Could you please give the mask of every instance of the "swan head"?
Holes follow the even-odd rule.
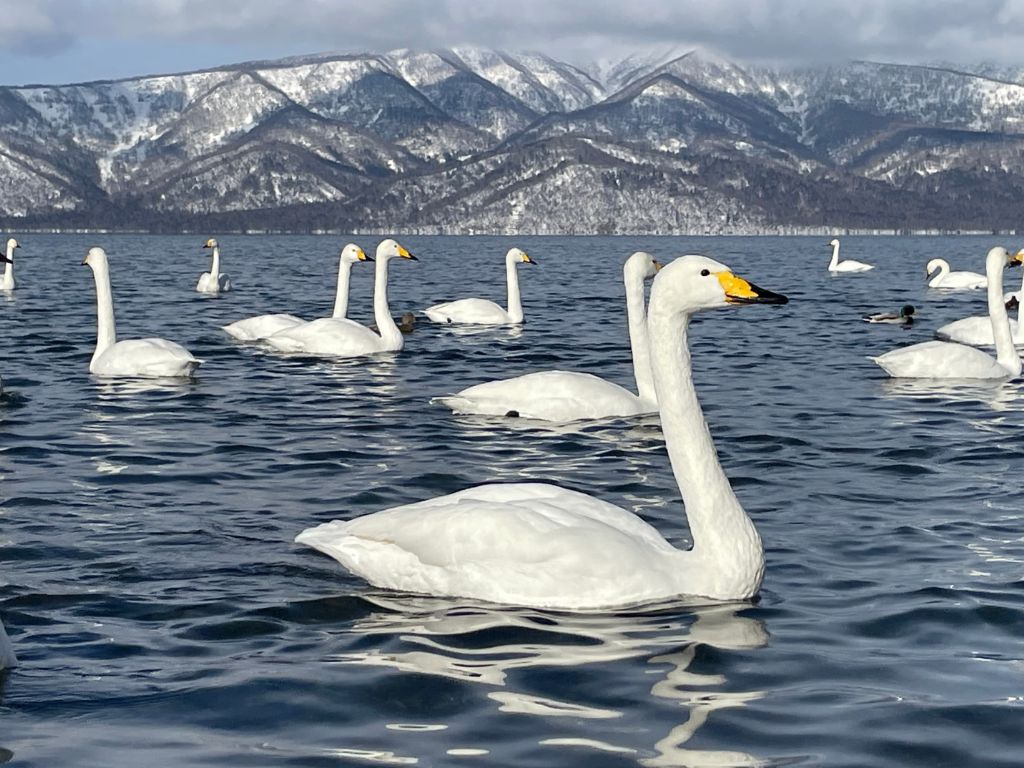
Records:
[[[990,249],[986,257],[986,271],[995,270],[1000,271],[1007,266],[1011,267],[1020,266],[1024,257],[1024,250],[1011,254],[1005,247],[997,246]]]
[[[538,263],[525,252],[517,247],[513,247],[506,253],[506,261],[509,261],[513,263],[523,263],[536,265]]]
[[[948,269],[949,267],[948,262],[940,258],[934,258],[929,261],[926,266],[926,275],[930,276],[933,272],[944,268]]]
[[[386,261],[395,258],[400,258],[412,260],[417,260],[419,259],[394,240],[389,238],[382,241],[378,244],[376,251],[376,259],[379,261]]]
[[[215,238],[209,238],[202,247],[204,248],[218,248],[218,243]]]
[[[107,257],[103,248],[97,247],[91,247],[83,260],[82,264],[87,265],[94,269],[94,270],[107,265]]]
[[[624,273],[627,275],[638,275],[644,280],[652,279],[661,268],[661,263],[656,260],[648,253],[639,251],[632,254],[626,261],[624,267]]]
[[[16,239],[12,237],[13,238],[9,238],[6,244],[7,250],[10,251],[20,247],[20,245]]]
[[[651,302],[652,312],[655,304],[670,307],[670,311],[688,314],[699,311],[749,304],[788,304],[788,297],[759,287],[736,275],[725,265],[707,257],[698,255],[686,255],[675,260],[660,270],[654,280]]]
[[[840,244],[838,239],[835,238],[828,242],[826,247],[830,247],[834,248]]]
[[[353,243],[350,243],[345,245],[341,251],[340,256],[341,261],[349,263],[354,263],[372,261],[374,260],[367,256],[361,247]]]

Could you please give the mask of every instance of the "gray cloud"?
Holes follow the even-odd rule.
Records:
[[[9,54],[53,56],[84,41],[145,43],[153,46],[201,43],[224,47],[226,64],[233,50],[267,50],[267,55],[334,50],[355,52],[471,44],[515,50],[537,50],[572,61],[606,58],[657,47],[705,47],[737,60],[801,62],[867,58],[902,62],[929,61],[1024,63],[1024,0],[931,0],[835,2],[828,0],[642,0],[520,0],[516,2],[445,0],[426,2],[414,0],[253,0],[241,4],[193,0],[13,0],[0,6],[0,48]]]

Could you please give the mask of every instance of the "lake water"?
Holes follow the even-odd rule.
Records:
[[[928,338],[939,324],[985,310],[982,292],[945,295],[924,288],[924,262],[943,255],[958,269],[980,270],[991,238],[843,238],[843,256],[878,264],[868,275],[829,276],[827,238],[402,238],[422,261],[391,265],[394,314],[458,295],[503,296],[503,251],[521,244],[541,265],[521,268],[526,328],[469,333],[420,324],[398,356],[334,363],[277,357],[231,341],[218,326],[252,314],[287,310],[310,318],[330,313],[340,237],[220,237],[235,291],[212,299],[193,292],[197,276],[209,266],[202,236],[23,236],[14,296],[0,297],[2,373],[7,389],[0,406],[0,613],[23,663],[0,678],[0,757],[22,766],[695,766],[724,765],[1019,766],[1024,745],[1024,492],[1024,400],[1021,383],[960,387],[894,384],[865,356]],[[704,607],[683,601],[616,613],[576,615],[380,592],[292,538],[303,528],[492,481],[545,480],[580,489],[635,511],[683,546],[688,536],[656,417],[571,427],[459,418],[428,404],[428,398],[489,379],[559,367],[593,372],[632,387],[621,283],[621,262],[636,248],[666,260],[690,251],[711,254],[761,286],[789,294],[790,305],[705,313],[692,329],[695,377],[725,470],[764,539],[768,567],[758,602]],[[80,259],[93,243],[109,252],[121,337],[158,335],[182,343],[207,362],[191,384],[156,386],[99,381],[87,373],[95,335],[94,281]],[[860,315],[915,304],[920,320],[911,330],[862,323]],[[371,268],[354,268],[351,316],[370,319]]]

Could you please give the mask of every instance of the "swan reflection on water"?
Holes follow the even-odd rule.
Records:
[[[374,649],[328,656],[326,662],[391,668],[403,672],[438,676],[494,688],[487,696],[501,713],[546,718],[613,721],[630,714],[613,708],[545,696],[515,688],[517,671],[605,664],[646,656],[652,673],[664,671],[650,689],[651,696],[679,704],[689,715],[654,744],[622,745],[604,739],[563,737],[538,739],[539,745],[634,754],[640,764],[651,766],[707,764],[756,765],[763,762],[745,753],[714,750],[689,750],[684,747],[716,709],[740,707],[763,696],[763,692],[726,692],[726,676],[688,671],[702,645],[725,650],[750,650],[765,647],[770,637],[762,621],[738,615],[748,604],[693,605],[676,601],[613,613],[560,613],[476,603],[460,603],[438,598],[372,593],[362,597],[379,609],[356,621],[347,633],[397,639],[409,649],[401,651]],[[523,640],[484,645],[497,631],[504,637],[519,634]],[[396,726],[391,730],[414,731],[434,730],[425,726]],[[617,730],[618,735],[637,733],[635,728]],[[409,754],[410,743],[402,751]]]

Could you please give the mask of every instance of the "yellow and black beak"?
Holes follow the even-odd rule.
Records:
[[[204,243],[202,247],[203,249],[210,248],[212,247],[209,241],[208,241]]]
[[[360,261],[364,261],[371,262],[374,260],[366,254],[362,249],[358,249],[357,258]]]
[[[1010,255],[1008,263],[1009,267],[1021,266],[1024,262],[1024,249],[1020,249],[1017,253]]]
[[[538,263],[531,257],[524,252],[522,262],[528,264],[537,265]]]
[[[411,254],[408,250],[401,246],[399,246],[398,249],[399,256],[406,259],[417,261],[419,260],[415,255]]]
[[[725,292],[727,303],[734,305],[761,304],[772,304],[779,305],[788,303],[788,298],[783,295],[761,288],[729,272],[718,272],[717,277]]]
[[[662,269],[664,265],[660,262],[656,260],[652,260],[656,272],[660,271]]]

